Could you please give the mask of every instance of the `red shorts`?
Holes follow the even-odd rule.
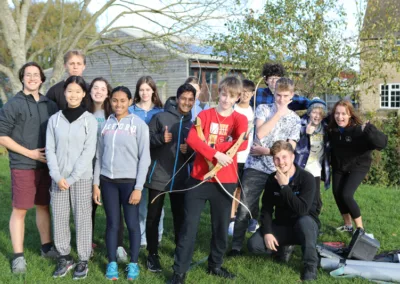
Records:
[[[11,169],[12,198],[12,207],[20,209],[29,209],[34,207],[34,205],[49,205],[50,201],[50,194],[49,190],[51,185],[51,178],[48,169],[30,169],[26,170],[18,169]]]

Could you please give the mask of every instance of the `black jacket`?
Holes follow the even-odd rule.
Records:
[[[184,116],[180,114],[174,104],[170,104],[168,109],[153,116],[149,124],[150,140],[151,164],[147,177],[145,187],[162,191],[167,191],[172,190],[177,186],[181,186],[189,176],[189,163],[187,163],[171,181],[167,186],[167,183],[175,174],[187,160],[193,152],[189,147],[187,153],[183,155],[180,149],[180,144],[184,144],[192,125],[191,118],[191,113]],[[165,126],[168,126],[168,130],[172,135],[172,141],[168,143],[164,143],[164,136]]]
[[[0,109],[0,136],[7,136],[11,138],[17,143],[26,148],[31,150],[39,148],[44,148],[46,144],[46,132],[48,120],[50,116],[57,112],[57,108],[56,104],[41,94],[38,102],[36,102],[32,95],[25,95],[21,90]],[[9,151],[10,164],[10,168],[19,169],[34,169],[47,167],[46,165],[38,161],[29,158],[15,152]]]
[[[316,187],[313,175],[295,164],[296,171],[290,183],[282,188],[281,187],[275,178],[276,172],[272,173],[268,178],[265,186],[265,190],[262,199],[262,205],[260,221],[261,221],[261,227],[260,229],[263,235],[272,233],[272,222],[278,225],[285,226],[293,226],[298,219],[300,217],[308,215],[312,217],[320,228],[320,223],[316,209],[317,209]],[[272,221],[272,216],[275,211],[275,219]]]
[[[47,92],[46,95],[50,100],[54,101],[57,105],[59,110],[65,110],[67,107],[67,102],[64,93],[64,85],[65,81],[61,81],[51,87],[50,88]],[[91,104],[89,90],[90,86],[86,83],[87,89],[87,94],[84,98],[82,102],[82,107],[86,110],[90,111],[90,108]]]
[[[373,124],[368,123],[363,132],[360,125],[356,126],[345,127],[342,134],[338,128],[333,129],[328,132],[331,150],[331,163],[333,171],[349,171],[368,172],[370,168],[372,160],[371,154],[373,150],[381,150],[387,146],[387,136],[376,128]]]

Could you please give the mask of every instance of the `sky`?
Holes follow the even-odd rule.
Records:
[[[346,34],[351,35],[357,32],[356,27],[356,19],[355,15],[357,11],[357,6],[356,2],[358,2],[361,0],[338,0],[338,3],[342,4],[347,14],[347,27]],[[142,18],[135,16],[126,16],[116,24],[124,26],[129,26],[133,21],[135,25],[145,29],[149,29],[153,31],[157,31],[157,26],[150,22]],[[121,11],[121,8],[112,8],[103,15],[99,20],[97,24],[99,29],[103,27]],[[243,2],[244,7],[253,9],[255,11],[260,11],[268,0],[248,0]],[[144,4],[153,8],[159,8],[163,6],[163,0],[136,0],[135,3]],[[104,4],[106,0],[93,0],[88,9],[93,13],[103,4]],[[224,21],[220,20],[218,21],[213,21],[211,24],[217,32],[224,28],[223,27]]]

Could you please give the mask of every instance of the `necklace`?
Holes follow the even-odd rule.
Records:
[[[221,121],[219,119],[219,115],[220,115],[217,110],[217,108],[218,107],[214,108],[216,113],[217,121],[218,119],[218,123],[220,126],[222,122],[223,123],[233,112],[233,110],[232,108],[231,112],[228,116],[224,116],[226,117]]]

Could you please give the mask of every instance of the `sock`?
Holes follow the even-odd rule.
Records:
[[[48,243],[43,244],[42,243],[41,248],[44,253],[48,253],[46,252],[50,251],[51,247],[53,246],[52,242],[50,242]]]
[[[230,217],[230,222],[235,222],[235,218],[237,217],[232,217],[231,219]]]
[[[24,257],[24,253],[23,252],[21,253],[15,253],[13,259],[14,260],[17,258],[22,256],[23,257]]]

